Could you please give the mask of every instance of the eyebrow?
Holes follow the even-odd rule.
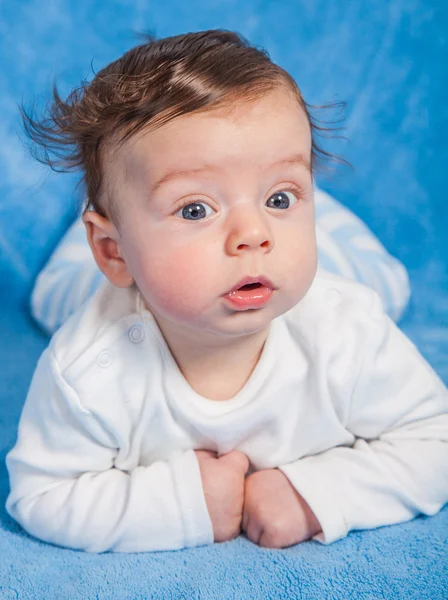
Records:
[[[211,171],[217,172],[218,167],[210,165],[204,165],[203,167],[186,170],[172,170],[168,172],[154,184],[151,190],[151,194],[153,194],[164,184],[171,180],[203,172]],[[304,167],[311,175],[311,169],[310,162],[307,157],[300,153],[290,157],[274,162],[276,163],[271,164],[269,168],[286,164],[291,165],[298,165]]]

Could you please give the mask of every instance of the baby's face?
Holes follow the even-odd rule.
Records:
[[[183,116],[126,143],[117,153],[115,161],[106,168],[106,176],[112,179],[114,194],[123,208],[121,212],[119,250],[138,286],[148,308],[161,323],[195,333],[237,336],[262,331],[276,317],[289,310],[303,298],[313,281],[317,264],[312,177],[306,165],[310,161],[311,133],[305,114],[294,97],[280,89],[254,104],[239,107],[230,114],[220,111]],[[235,307],[223,296],[246,276],[266,276],[276,288],[267,304],[257,308]]]

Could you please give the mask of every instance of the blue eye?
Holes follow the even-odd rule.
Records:
[[[289,208],[290,204],[290,196],[297,201],[297,197],[295,193],[291,190],[285,190],[277,192],[271,196],[268,200],[268,202],[273,200],[274,208]]]
[[[176,211],[175,215],[181,213],[181,217],[185,220],[190,220],[194,221],[201,220],[205,217],[210,216],[203,207],[207,207],[211,210],[213,210],[209,205],[202,201],[187,201]],[[267,202],[268,203],[272,201],[273,205],[268,208],[279,208],[286,209],[290,207],[291,201],[292,199],[298,202],[301,195],[300,190],[292,189],[287,190],[282,190],[270,196]]]
[[[202,206],[207,206],[210,208],[206,203],[202,202],[188,202],[181,207],[176,213],[182,212],[182,217],[186,220],[200,220],[202,217],[207,216],[206,212]]]

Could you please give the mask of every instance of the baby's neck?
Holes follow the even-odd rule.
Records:
[[[228,400],[237,394],[244,386],[250,377],[258,362],[264,347],[269,331],[269,326],[267,329],[248,336],[237,337],[230,345],[218,347],[212,347],[202,344],[196,344],[184,338],[175,336],[169,331],[162,331],[166,342],[181,372],[192,388],[200,395],[211,400]]]

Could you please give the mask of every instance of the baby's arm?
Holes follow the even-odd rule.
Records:
[[[352,392],[350,410],[344,427],[355,436],[354,447],[336,447],[314,456],[309,456],[279,467],[314,512],[324,532],[314,538],[324,543],[330,543],[343,537],[351,530],[372,528],[408,521],[419,514],[434,515],[448,502],[448,392],[443,383],[410,341],[383,312],[377,294],[372,294],[373,302],[364,315],[355,320],[353,339],[345,341],[356,353],[361,347],[352,340],[364,340],[361,350],[364,354],[363,366]]]
[[[58,364],[50,348],[43,353],[34,374],[20,421],[17,444],[8,454],[6,461],[10,477],[11,490],[6,506],[8,513],[32,535],[50,543],[90,552],[118,551],[131,552],[177,549],[213,543],[213,530],[203,492],[199,465],[193,450],[180,452],[167,462],[158,461],[148,466],[138,466],[128,473],[113,466],[120,448],[124,451],[132,433],[124,421],[120,432],[98,420],[94,414],[82,407],[74,390],[66,382],[60,372]]]

